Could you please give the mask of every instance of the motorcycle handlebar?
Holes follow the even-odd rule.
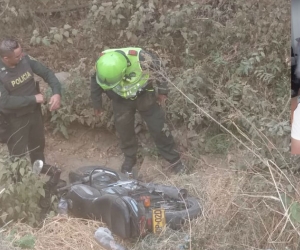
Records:
[[[89,182],[90,178],[90,176],[85,176],[87,177],[83,177],[80,181],[74,182],[68,185],[67,185],[64,187],[57,189],[57,191],[58,193],[64,191],[68,190],[70,188],[75,185],[79,184],[83,184]],[[91,176],[94,178],[101,176],[105,174],[104,172],[98,172],[100,173],[95,173]]]

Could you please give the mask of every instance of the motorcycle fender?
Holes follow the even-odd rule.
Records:
[[[127,196],[123,196],[122,199],[126,204],[129,210],[130,218],[131,219],[132,237],[134,237],[139,236],[144,234],[144,225],[141,225],[141,223],[145,217],[145,211],[144,207],[140,204],[136,202],[137,201],[132,198]]]

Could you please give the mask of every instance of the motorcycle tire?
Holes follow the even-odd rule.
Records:
[[[188,197],[185,199],[186,207],[186,208],[180,211],[166,209],[165,211],[166,223],[171,229],[175,230],[179,230],[182,226],[184,223],[197,217],[200,215],[202,210],[198,200],[196,198],[192,197]]]
[[[115,174],[115,177],[113,182],[115,182],[119,180],[122,180],[124,177],[120,175],[120,174],[113,170],[102,166],[85,166],[78,168],[74,170],[70,171],[69,176],[69,182],[72,183],[79,181],[84,177],[88,176],[94,169],[100,168],[104,170],[105,170],[116,173]]]

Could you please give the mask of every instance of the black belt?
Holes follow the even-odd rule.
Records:
[[[131,100],[135,100],[138,96],[142,96],[141,95],[147,92],[154,92],[154,88],[148,88],[150,89],[146,88],[148,89],[144,89],[140,91],[138,91],[134,97],[128,98]]]
[[[37,108],[39,104],[35,104],[34,107],[33,107],[30,109],[29,110],[27,106],[26,109],[19,111],[17,111],[13,113],[7,113],[4,115],[6,115],[10,117],[20,117],[31,114],[35,113],[37,110],[38,112],[38,108]]]

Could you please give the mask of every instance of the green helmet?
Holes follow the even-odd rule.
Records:
[[[111,89],[118,85],[124,77],[127,66],[127,61],[125,57],[121,53],[117,52],[108,52],[103,55],[97,60],[96,65],[96,79],[98,84],[105,90]]]

